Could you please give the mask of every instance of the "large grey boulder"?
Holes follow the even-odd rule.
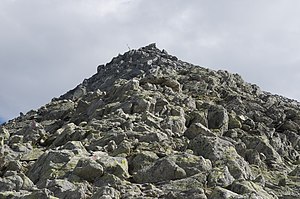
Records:
[[[138,171],[135,175],[134,173],[133,178],[136,182],[140,183],[153,182],[159,182],[163,181],[180,179],[186,177],[186,173],[185,170],[180,167],[174,162],[170,160],[163,158],[164,159],[157,160],[154,165],[148,168]]]
[[[73,173],[81,178],[86,180],[92,182],[103,175],[104,170],[100,163],[97,162],[90,157],[88,158],[80,159],[74,169]]]
[[[212,161],[212,163],[216,165],[221,162],[228,167],[231,174],[237,179],[252,179],[252,173],[248,163],[244,159],[244,158],[239,155],[236,150],[234,145],[229,141],[225,139],[219,137],[215,137],[205,136],[200,135],[189,142],[189,148],[193,150],[196,155],[200,155]]]
[[[209,195],[208,199],[243,199],[246,198],[241,195],[233,192],[227,189],[223,188],[219,186],[218,186],[216,187],[215,187],[210,195]]]
[[[47,181],[46,180],[66,177],[67,173],[74,169],[79,158],[75,157],[74,153],[68,150],[50,150],[48,151],[47,151],[41,156],[38,159],[31,167],[27,172],[27,176],[36,184],[43,184]]]
[[[273,194],[264,190],[261,186],[251,181],[236,181],[230,186],[230,190],[236,193],[241,194],[247,194],[253,197],[264,199],[276,199],[277,197]]]
[[[193,150],[196,155],[200,155],[204,157],[209,159],[214,162],[215,161],[223,159],[226,154],[236,151],[234,149],[234,145],[230,142],[229,141],[219,137],[214,136],[200,135],[199,135],[192,140],[191,140],[189,144],[189,148]]]
[[[186,193],[195,191],[199,193],[199,192],[204,193],[201,191],[203,191],[202,187],[206,187],[207,185],[207,173],[203,172],[204,173],[199,173],[192,176],[188,177],[182,179],[172,180],[168,183],[163,184],[158,186],[157,188],[161,189],[165,194],[171,193],[175,193],[175,196],[179,194],[179,195],[184,193],[187,198],[187,194]],[[201,194],[202,196],[200,197],[205,197]],[[171,194],[168,196],[172,196]]]
[[[130,177],[128,170],[128,162],[126,158],[120,157],[112,157],[107,154],[108,153],[102,152],[95,152],[92,157],[93,159],[103,167],[103,171],[106,173],[109,173],[114,175],[122,179],[125,179]],[[92,167],[100,172],[100,167],[99,167],[94,164]]]
[[[60,198],[74,198],[72,199],[80,198],[84,198],[86,197],[85,192],[85,190],[81,187],[72,183],[65,179],[54,179],[56,180],[51,180],[47,181],[46,186],[46,188],[52,192],[55,197]]]
[[[203,124],[199,123],[193,123],[184,133],[185,136],[190,139],[193,139],[199,135],[214,136],[214,133],[212,132],[206,127]]]
[[[129,166],[132,173],[136,172],[140,170],[142,170],[151,165],[159,158],[156,153],[155,153],[151,151],[141,151],[132,156],[130,161],[129,162]]]
[[[220,129],[223,131],[229,130],[228,129],[228,125],[229,119],[227,110],[223,107],[219,105],[220,106],[211,106],[208,110],[208,128],[213,129]]]
[[[207,181],[208,186],[213,187],[218,186],[222,187],[226,187],[232,184],[235,179],[234,178],[230,173],[227,166],[219,168],[216,167],[214,168],[210,171],[208,176]]]
[[[269,140],[264,137],[245,136],[244,138],[243,136],[243,141],[247,147],[247,148],[252,149],[254,149],[260,153],[264,154],[265,157],[265,161],[271,166],[271,165],[275,166],[275,164],[280,164],[282,163],[282,159],[281,157],[275,149],[270,145]]]
[[[198,156],[187,153],[177,153],[179,154],[174,154],[167,157],[165,158],[174,162],[185,171],[187,176],[191,176],[202,172],[209,172],[212,168],[212,164],[210,160],[205,158],[201,156]]]

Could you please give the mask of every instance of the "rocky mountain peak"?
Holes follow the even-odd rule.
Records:
[[[131,50],[115,57],[109,63],[97,66],[97,73],[84,81],[75,88],[36,110],[32,110],[0,126],[0,198],[10,197],[15,198],[199,198],[299,198],[300,188],[299,168],[300,158],[300,107],[298,102],[262,91],[258,86],[243,81],[240,75],[221,70],[216,71],[182,61],[163,50],[158,49],[154,43],[136,50]]]

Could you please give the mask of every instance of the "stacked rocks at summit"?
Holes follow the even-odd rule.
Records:
[[[224,198],[291,199],[300,197],[300,104],[293,100],[261,91],[258,86],[244,82],[238,74],[232,74],[225,71],[216,71],[184,62],[162,50],[156,48],[155,43],[137,50],[131,50],[112,59],[110,63],[98,66],[96,74],[83,82],[74,89],[36,110],[31,111],[0,126],[0,198],[96,198],[134,198],[203,199]]]

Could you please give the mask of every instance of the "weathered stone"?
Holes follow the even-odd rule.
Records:
[[[186,171],[187,176],[191,176],[201,172],[207,172],[211,170],[212,168],[211,160],[203,158],[202,156],[198,156],[186,153],[181,153],[179,154],[171,155],[166,158],[170,160],[171,160],[177,164],[180,167]]]
[[[201,189],[193,189],[186,191],[179,192],[175,191],[171,191],[167,193],[169,194],[164,195],[164,198],[169,199],[195,199],[193,198],[202,199],[207,199],[206,194],[205,196],[204,190],[200,188]]]
[[[253,182],[249,181],[236,181],[230,186],[230,190],[236,193],[241,194],[250,194],[254,193],[255,197],[269,199],[273,199],[275,198],[266,191],[259,185]]]
[[[208,186],[213,187],[217,186],[226,187],[233,183],[234,179],[234,178],[230,173],[228,169],[228,167],[224,166],[226,167],[218,168],[216,167],[212,169],[209,174],[207,179],[208,181]]]
[[[29,151],[29,152],[24,154],[21,158],[22,161],[33,161],[38,159],[44,152],[43,150],[42,152],[42,150],[38,148],[34,148],[33,150]]]
[[[103,175],[103,168],[101,165],[91,158],[86,158],[84,159],[80,159],[74,169],[74,174],[75,174],[85,180],[92,182]]]
[[[141,151],[133,156],[131,161],[129,162],[129,166],[132,173],[136,172],[140,170],[142,170],[151,165],[159,158],[156,154],[156,153],[149,151]]]
[[[28,177],[21,173],[20,174],[16,174],[18,173],[14,171],[7,171],[4,176],[0,178],[0,191],[13,191],[27,190],[31,190],[34,188],[34,184],[32,182]]]
[[[165,192],[163,193],[174,192],[185,192],[193,190],[199,190],[199,187],[201,190],[201,187],[206,187],[207,181],[207,173],[199,173],[197,174],[186,178],[175,180],[171,180],[170,182],[159,186],[158,188],[162,189]]]
[[[92,199],[119,199],[120,197],[120,192],[117,190],[111,187],[107,186],[102,186],[104,187],[99,188],[93,195],[91,198]]]
[[[226,189],[223,188],[219,186],[218,186],[214,188],[212,192],[209,196],[208,199],[241,199],[245,198],[243,196]]]
[[[297,166],[296,168],[289,173],[289,175],[294,176],[300,176],[300,166]]]
[[[104,175],[102,176],[93,183],[94,186],[99,187],[108,186],[117,187],[121,185],[128,184],[128,182],[123,179],[120,178],[112,174],[108,173],[104,173]]]
[[[85,193],[81,194],[77,192],[76,194],[76,186],[72,183],[65,179],[57,179],[53,180],[47,181],[46,186],[46,188],[52,192],[55,197],[60,198],[83,198]]]
[[[24,196],[23,198],[26,199],[38,199],[42,198],[49,199],[58,199],[58,198],[53,196],[53,194],[50,190],[46,189],[43,189],[39,190],[32,190],[34,191],[29,194]]]
[[[191,140],[191,141],[189,145],[189,148],[193,150],[196,155],[200,155],[211,160],[212,161],[216,161],[222,159],[226,153],[226,151],[229,151],[234,148],[233,144],[226,140],[218,137],[214,137],[202,135],[200,135]]]
[[[208,128],[211,129],[221,129],[224,131],[228,130],[228,123],[229,119],[227,111],[224,107],[220,106],[211,106],[208,110]]]
[[[62,145],[62,149],[70,150],[75,154],[85,155],[89,155],[89,154],[83,145],[81,141],[71,141],[67,142],[63,147]]]
[[[27,173],[27,175],[35,184],[39,182],[39,183],[43,183],[48,179],[54,179],[59,177],[63,177],[66,173],[75,168],[76,164],[67,164],[72,161],[71,160],[74,155],[71,151],[65,150],[58,151],[54,150],[51,150],[47,151],[41,156],[38,159],[32,166]]]
[[[79,127],[77,127],[74,123],[70,123],[60,129],[57,130],[55,134],[55,138],[56,137],[52,144],[52,146],[60,146],[65,144],[69,141],[78,141],[82,140],[85,136],[86,132]]]
[[[229,114],[228,129],[242,128],[242,124],[241,123],[238,119],[234,114]]]
[[[214,136],[214,135],[210,130],[200,123],[193,123],[185,132],[184,134],[187,138],[192,139],[198,136],[199,135]]]
[[[97,152],[92,156],[92,160],[93,159],[103,167],[105,173],[106,172],[113,174],[122,179],[125,179],[129,177],[128,168],[128,163],[126,159],[127,158],[117,157],[112,157],[110,156],[106,153],[101,152]]]
[[[186,173],[184,169],[183,169],[177,165],[172,161],[167,159],[162,159],[157,161],[156,161],[154,165],[150,167],[143,170],[138,171],[137,173],[133,175],[134,180],[139,183],[154,182],[160,182],[162,181],[180,179],[186,177]]]
[[[281,157],[280,156],[269,143],[270,142],[266,139],[265,138],[245,136],[243,139],[244,143],[246,144],[247,148],[254,149],[260,153],[262,153],[265,155],[266,159],[267,162],[273,161],[277,163],[281,163],[282,161]]]

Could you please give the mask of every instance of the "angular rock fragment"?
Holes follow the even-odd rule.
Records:
[[[180,167],[172,161],[167,159],[163,159],[156,161],[154,165],[150,167],[143,170],[138,171],[135,175],[133,175],[134,180],[139,183],[154,182],[159,182],[163,181],[180,179],[186,177],[186,174],[185,170]]]
[[[74,169],[73,173],[81,178],[86,180],[92,182],[103,175],[103,168],[101,165],[91,158],[86,158],[84,159],[80,159]]]

